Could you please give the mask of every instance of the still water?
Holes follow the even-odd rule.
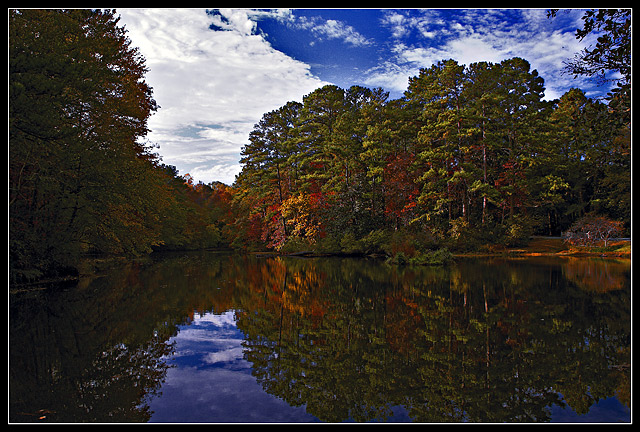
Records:
[[[272,258],[216,253],[182,253],[156,256],[107,271],[69,286],[9,295],[9,421],[14,422],[170,422],[175,423],[280,422],[631,422],[631,261],[583,258],[465,259],[445,267],[399,267],[364,258]]]

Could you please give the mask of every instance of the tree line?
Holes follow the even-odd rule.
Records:
[[[464,66],[446,59],[410,78],[405,96],[394,100],[381,88],[324,86],[305,96],[302,102],[290,102],[262,117],[241,152],[242,170],[233,185],[197,183],[163,162],[146,139],[148,118],[159,109],[144,78],[147,68],[138,48],[133,47],[114,10],[38,10],[9,10],[9,271],[12,283],[73,272],[80,257],[87,254],[141,254],[160,249],[206,248],[228,246],[240,249],[312,250],[322,252],[408,254],[444,247],[461,250],[482,247],[487,244],[518,244],[534,233],[558,235],[586,214],[597,214],[621,222],[630,231],[630,69],[620,66],[621,82],[605,102],[589,99],[579,88],[571,90],[556,101],[544,101],[544,81],[524,58],[512,58],[499,63],[480,62]],[[583,64],[615,63],[611,39],[584,55]],[[625,16],[591,14],[585,22],[586,30],[608,21],[625,22]],[[628,26],[607,31],[613,35],[630,31]]]
[[[491,242],[514,245],[526,242],[531,234],[559,235],[586,213],[595,212],[626,223],[630,228],[630,131],[628,115],[609,104],[590,99],[580,89],[572,89],[557,100],[545,101],[543,80],[525,59],[513,58],[498,63],[480,62],[464,66],[453,60],[441,61],[411,78],[403,98],[391,101],[383,90],[354,86],[344,90],[334,85],[324,86],[305,96],[302,103],[292,102],[264,115],[249,136],[249,143],[242,149],[242,171],[236,179],[234,201],[241,210],[235,242],[263,244],[279,249],[308,247],[326,251],[389,252],[389,239],[398,236],[397,247],[419,248],[445,245],[455,249],[472,249]]]

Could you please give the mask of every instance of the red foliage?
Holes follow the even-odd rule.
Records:
[[[419,189],[415,182],[415,170],[410,169],[414,159],[414,155],[407,152],[403,152],[388,157],[384,172],[385,214],[398,220],[407,217],[417,204],[416,200],[419,194]]]

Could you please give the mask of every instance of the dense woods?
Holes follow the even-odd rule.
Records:
[[[403,97],[393,100],[380,88],[324,86],[305,96],[301,102],[289,102],[261,117],[242,150],[242,170],[233,185],[194,183],[189,175],[179,175],[175,167],[164,165],[146,138],[148,118],[159,108],[145,79],[145,60],[131,44],[114,11],[88,10],[22,10],[9,12],[9,265],[11,283],[73,272],[80,257],[89,254],[143,254],[155,250],[223,247],[340,253],[375,253],[410,256],[445,248],[456,251],[478,250],[493,244],[516,245],[527,241],[531,234],[559,235],[586,216],[616,222],[622,235],[631,233],[631,190],[630,53],[614,45],[631,46],[622,36],[630,33],[630,13],[612,11],[586,14],[584,33],[598,27],[611,36],[573,62],[575,75],[605,69],[619,72],[618,85],[605,100],[592,100],[576,87],[554,101],[544,100],[544,81],[524,58],[511,58],[498,63],[481,62],[465,65],[445,59],[413,76]]]
[[[179,177],[175,168],[162,164],[150,145],[143,140],[148,131],[147,120],[158,108],[152,97],[152,90],[144,80],[146,69],[143,58],[131,43],[113,11],[71,10],[22,10],[9,12],[9,263],[11,280],[16,282],[73,271],[81,255],[97,253],[135,255],[148,252],[157,247],[185,248],[219,246],[221,237],[218,221],[229,200],[229,188],[223,185],[193,185],[187,178]]]
[[[629,126],[606,104],[588,99],[580,89],[573,89],[554,102],[544,101],[543,81],[524,59],[514,58],[495,64],[483,62],[464,66],[453,60],[442,61],[412,78],[403,99],[389,101],[383,89],[323,87],[304,97],[303,103],[290,103],[263,116],[243,150],[243,169],[237,179],[234,202],[242,208],[243,217],[236,220],[239,244],[265,242],[276,249],[305,247],[334,252],[380,252],[394,246],[393,237],[399,237],[397,247],[440,246],[463,250],[494,242],[517,244],[527,241],[531,234],[558,235],[582,216],[593,211],[627,223],[630,219]]]

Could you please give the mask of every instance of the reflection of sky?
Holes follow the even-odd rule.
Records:
[[[609,423],[622,422],[626,423],[630,422],[630,409],[626,407],[615,397],[610,397],[593,404],[589,409],[589,412],[583,415],[579,415],[574,411],[568,408],[563,408],[557,405],[552,408],[551,415],[551,421],[561,423],[561,422],[578,423]]]
[[[160,394],[148,403],[152,412],[151,422],[189,423],[222,423],[315,422],[320,420],[306,412],[304,407],[292,407],[282,400],[263,391],[261,386],[251,374],[251,363],[244,359],[242,346],[243,334],[236,326],[233,312],[229,311],[219,315],[208,313],[202,316],[196,315],[191,325],[181,326],[178,334],[168,342],[175,342],[175,354],[166,362],[174,367],[169,369]],[[630,410],[622,405],[615,397],[597,402],[586,415],[579,415],[569,408],[551,407],[551,422],[568,423],[630,422]],[[404,422],[411,421],[403,407],[394,407],[394,414],[385,421],[394,422]]]
[[[150,401],[149,405],[152,412],[151,422],[196,423],[201,422],[217,423],[236,422],[250,423],[255,422],[303,422],[318,421],[313,415],[307,414],[304,407],[292,407],[282,400],[264,392],[261,386],[251,374],[251,364],[243,358],[242,346],[243,334],[236,326],[233,311],[218,315],[208,313],[200,317],[198,314],[190,325],[180,327],[180,332],[169,342],[175,342],[175,354],[166,362],[174,367],[169,369],[164,383],[160,390],[161,394]]]

